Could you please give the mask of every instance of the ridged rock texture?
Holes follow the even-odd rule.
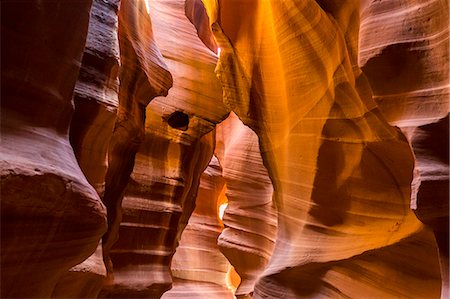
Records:
[[[277,214],[272,200],[273,190],[269,175],[263,163],[259,148],[258,137],[251,129],[244,125],[234,113],[230,113],[229,117],[219,125],[217,130],[216,151],[223,168],[223,176],[226,186],[226,195],[228,204],[223,217],[225,228],[218,238],[218,244],[221,250],[231,263],[241,279],[239,286],[235,293],[238,298],[244,298],[253,293],[255,283],[264,270],[273,251],[277,230]]]
[[[6,0],[1,5],[1,126],[0,156],[1,298],[225,298],[448,298],[449,136],[450,75],[449,66],[449,1],[443,0],[134,0],[20,1]],[[226,202],[227,206],[221,221],[219,207]]]
[[[108,159],[109,163],[105,180],[105,190],[103,199],[108,211],[108,231],[103,238],[103,253],[108,273],[108,279],[101,296],[116,296],[121,297],[125,296],[122,292],[121,284],[126,283],[121,280],[120,272],[116,271],[117,276],[113,278],[113,267],[110,254],[111,248],[118,239],[119,225],[122,219],[121,206],[124,193],[134,167],[136,154],[139,148],[144,141],[146,114],[146,108],[150,101],[157,96],[167,95],[168,90],[172,85],[172,77],[154,40],[151,20],[147,12],[144,1],[123,1],[120,6],[118,18],[119,27],[118,34],[121,67],[119,77],[120,82],[119,95],[119,106],[115,124],[109,147]],[[135,296],[131,292],[128,296]],[[135,283],[133,279],[129,284]]]
[[[432,228],[439,246],[443,287],[441,298],[448,298],[449,204],[449,112],[450,101],[449,58],[449,1],[397,1],[369,1],[361,7],[360,64],[372,87],[374,98],[383,113],[391,124],[400,127],[407,137],[413,148],[416,159],[416,177],[413,184],[412,205],[421,221]]]
[[[369,86],[357,65],[359,4],[354,1],[331,2],[323,1],[221,1],[219,7],[216,1],[205,1],[213,30],[221,50],[217,71],[224,90],[224,100],[242,120],[258,134],[262,156],[273,183],[275,200],[278,210],[278,235],[274,251],[267,267],[255,287],[254,298],[343,297],[358,298],[362,296],[375,298],[408,297],[437,298],[440,294],[440,277],[436,243],[431,232],[423,227],[409,208],[413,165],[413,155],[406,139],[399,130],[389,126],[371,98]],[[395,277],[395,284],[385,285],[385,276]],[[413,250],[415,255],[406,258]]]
[[[174,281],[173,288],[164,294],[161,298],[215,298],[219,299],[234,298],[232,291],[227,286],[227,275],[230,268],[229,262],[221,253],[217,244],[217,239],[224,228],[219,216],[219,208],[221,204],[225,202],[224,194],[225,182],[222,176],[222,169],[217,158],[213,156],[208,166],[201,176],[199,188],[196,200],[196,206],[183,233],[178,247],[172,261],[171,268]]]
[[[119,83],[118,76],[119,68],[118,19],[117,15],[119,0],[104,1],[100,0],[94,0],[91,8],[88,33],[80,71],[75,87],[74,99],[75,109],[71,124],[69,137],[78,162],[89,183],[94,187],[101,198],[103,197],[107,164],[107,151],[115,123],[118,105],[118,93]],[[51,297],[58,298],[96,298],[101,289],[107,272],[103,261],[102,246],[101,241],[95,253],[82,263],[72,268],[58,283]]]
[[[123,199],[118,191],[117,177],[107,177],[105,199],[108,207],[113,206],[115,221],[110,223],[110,233],[104,245],[112,261],[112,279],[102,292],[102,297],[159,297],[171,287],[170,264],[182,232],[193,210],[201,175],[211,159],[214,148],[214,126],[228,116],[228,111],[222,103],[222,94],[220,83],[214,73],[217,57],[200,39],[194,26],[185,15],[184,1],[178,0],[168,1],[146,1],[147,8],[142,1],[139,6],[139,17],[152,21],[152,35],[173,78],[173,86],[165,97],[156,98],[148,105],[147,109],[140,112],[145,123],[140,129],[139,142],[135,142],[136,156],[132,158],[129,152],[114,156],[118,158],[128,157],[127,168],[115,168],[111,165],[107,172],[124,177],[127,172],[132,172],[126,191],[121,183],[124,195]],[[123,2],[119,14],[119,34],[124,21],[127,10],[123,11],[124,4],[134,6],[135,1]],[[148,100],[151,93],[140,92],[138,95]],[[127,67],[126,57],[120,60]],[[122,94],[129,99],[126,88]],[[121,58],[127,53],[121,49]],[[122,80],[119,98],[122,93]],[[118,233],[117,243],[113,244]],[[133,86],[139,87],[139,82]],[[117,139],[123,142],[123,138]]]
[[[69,126],[73,111],[72,99],[88,31],[91,1],[76,1],[62,5],[53,1],[6,1],[2,3],[1,22],[1,154],[0,158],[1,198],[1,298],[20,297],[49,298],[59,278],[72,267],[82,262],[94,252],[106,228],[106,211],[96,191],[88,182],[80,169],[69,141]]]

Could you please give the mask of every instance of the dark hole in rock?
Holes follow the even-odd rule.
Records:
[[[168,120],[168,124],[173,128],[185,131],[188,129],[189,121],[189,116],[186,114],[182,112],[178,111],[176,111],[169,116]]]

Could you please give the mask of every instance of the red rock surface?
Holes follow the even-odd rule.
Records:
[[[223,218],[225,228],[218,238],[217,242],[221,250],[231,263],[241,279],[239,286],[235,293],[238,298],[244,298],[254,292],[255,283],[264,270],[273,252],[277,231],[277,215],[275,207],[272,201],[273,189],[271,181],[263,162],[259,149],[258,137],[252,130],[244,125],[234,113],[230,113],[229,117],[218,126],[216,151],[223,168],[223,176],[226,186],[226,195],[228,202]]]
[[[357,30],[358,22],[346,23],[342,16],[358,16],[359,8],[356,2],[347,1],[336,7],[331,3],[310,1],[261,2],[253,1],[220,1],[220,11],[213,1],[205,1],[221,52],[217,72],[224,89],[224,100],[242,120],[258,134],[262,155],[274,185],[274,197],[278,210],[278,235],[272,258],[255,288],[254,298],[334,297],[339,296],[357,298],[362,296],[375,297],[439,297],[440,285],[435,241],[428,230],[424,229],[409,207],[413,165],[413,156],[406,139],[398,130],[389,126],[370,97],[370,89],[357,65]],[[426,261],[411,268],[409,260],[399,258],[415,248],[418,241],[434,255],[418,251],[414,259]],[[395,285],[387,287],[378,277],[393,274],[397,279]],[[427,279],[418,279],[416,275],[418,271]],[[241,10],[233,9],[240,4]]]
[[[65,5],[49,2],[34,1],[20,2],[7,1],[2,3],[1,30],[1,81],[2,85],[1,118],[1,247],[1,297],[49,297],[60,276],[92,254],[106,228],[106,212],[97,193],[88,182],[80,169],[69,141],[69,126],[73,110],[72,99],[87,35],[91,1],[78,1]]]
[[[135,158],[139,148],[144,141],[146,119],[145,115],[146,107],[155,96],[166,95],[172,84],[172,77],[154,40],[151,20],[146,10],[144,1],[126,1],[120,4],[119,17],[119,41],[121,68],[119,78],[120,82],[119,95],[119,107],[112,137],[109,146],[109,166],[106,174],[104,200],[108,210],[108,231],[103,238],[103,252],[109,278],[101,295],[103,297],[125,296],[121,287],[114,279],[120,279],[113,276],[113,266],[111,260],[111,248],[118,239],[119,227],[122,220],[122,211],[121,207],[123,196],[135,163]],[[131,292],[129,296],[135,296]]]
[[[107,152],[117,114],[119,82],[118,78],[119,64],[119,50],[117,30],[118,26],[118,20],[117,13],[119,1],[115,0],[110,1],[94,0],[91,9],[88,33],[79,76],[75,88],[74,97],[75,111],[72,119],[69,136],[76,157],[81,169],[89,182],[96,190],[100,197],[103,198],[106,171],[108,167],[107,159]],[[68,297],[72,298],[91,297],[97,297],[103,285],[106,274],[106,269],[103,261],[102,246],[100,242],[95,253],[82,263],[70,269],[68,273],[60,279],[52,294],[54,298]]]
[[[217,158],[213,156],[208,166],[201,176],[198,194],[196,200],[196,206],[183,233],[178,247],[171,264],[172,275],[174,279],[173,288],[164,294],[162,298],[234,298],[232,291],[227,286],[227,274],[230,268],[229,262],[220,251],[217,243],[217,239],[224,228],[222,222],[219,216],[219,206],[223,202],[225,182],[222,176],[222,169]]]
[[[6,1],[1,6],[1,131],[0,154],[1,202],[1,298],[37,298],[252,298],[448,298],[448,292],[449,76],[449,8],[447,0],[335,1],[315,0],[154,0]],[[219,207],[226,201],[228,205],[221,221]]]
[[[121,198],[114,202],[114,210],[117,215],[116,222],[111,225],[111,231],[118,231],[118,240],[114,246],[114,240],[108,240],[105,244],[112,261],[111,280],[101,294],[106,297],[143,296],[158,297],[171,287],[170,264],[182,232],[193,210],[200,177],[212,157],[214,146],[214,125],[226,117],[228,110],[222,105],[220,84],[214,73],[216,55],[207,48],[198,37],[196,30],[185,15],[184,1],[148,1],[150,15],[148,15],[143,1],[140,5],[139,12],[140,16],[152,19],[152,34],[166,64],[173,77],[173,86],[165,97],[155,98],[142,113],[145,123],[139,136],[142,140],[135,144],[136,155],[132,158],[127,152],[120,155],[129,157],[128,170],[132,173],[120,207]],[[122,196],[116,189],[111,189],[111,195]],[[111,184],[116,188],[118,180],[111,178]],[[108,195],[108,175],[105,200],[109,200]],[[122,168],[117,174],[123,176],[125,172]],[[148,96],[147,92],[140,96]],[[127,62],[122,60],[125,67]],[[117,139],[123,142],[123,138]]]
[[[449,39],[449,19],[448,4],[444,1],[401,1],[379,2],[370,1],[361,9],[360,62],[372,88],[375,100],[390,123],[400,127],[405,133],[414,151],[416,159],[416,168],[412,196],[412,205],[421,221],[432,228],[439,246],[443,286],[441,298],[448,298],[449,194],[449,131],[448,114],[450,110]],[[379,30],[382,23],[383,31]]]

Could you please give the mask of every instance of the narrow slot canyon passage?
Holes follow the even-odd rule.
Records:
[[[164,298],[190,299],[403,298],[449,299],[449,131],[450,89],[449,4],[447,0],[340,0],[84,0],[70,1],[36,0],[1,2],[1,99],[0,158],[1,298]]]

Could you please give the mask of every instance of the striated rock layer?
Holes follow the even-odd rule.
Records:
[[[223,167],[223,175],[226,185],[226,196],[228,200],[228,204],[224,214],[223,221],[225,228],[218,238],[218,244],[221,250],[231,263],[241,279],[239,286],[235,293],[238,298],[249,296],[254,290],[254,284],[264,270],[273,251],[277,230],[277,214],[272,200],[273,188],[268,174],[261,157],[257,135],[249,128],[242,123],[234,113],[230,113],[229,117],[223,122],[218,127],[216,152]]]
[[[227,273],[230,267],[229,263],[219,250],[217,243],[217,239],[224,228],[219,216],[219,207],[223,200],[223,194],[225,181],[222,176],[222,169],[217,158],[213,156],[208,166],[201,176],[199,188],[196,200],[196,206],[181,237],[180,243],[172,260],[171,269],[174,280],[173,288],[164,294],[162,298],[234,298],[233,293],[227,287]]]
[[[448,1],[394,1],[384,2],[368,1],[361,8],[361,47],[359,61],[373,89],[375,100],[383,113],[391,124],[398,126],[404,131],[413,148],[416,159],[416,177],[413,184],[412,205],[421,221],[433,228],[439,247],[441,260],[443,289],[441,298],[448,298],[449,186],[448,116],[450,103],[449,56],[449,10]]]
[[[118,24],[117,12],[119,1],[115,0],[110,1],[94,0],[90,13],[89,28],[80,71],[75,87],[74,98],[75,109],[70,128],[70,141],[79,164],[89,183],[94,187],[101,198],[103,197],[105,178],[107,167],[107,151],[115,122],[118,104],[118,89],[119,51],[117,30]],[[106,269],[103,261],[102,246],[100,242],[94,254],[82,263],[72,268],[65,276],[61,278],[52,294],[53,298],[96,298],[103,285],[103,281],[106,276]]]
[[[102,296],[115,295],[114,291],[108,291],[115,288],[112,275],[113,271],[110,254],[111,248],[118,238],[119,225],[122,219],[121,206],[123,195],[135,163],[135,156],[141,144],[144,140],[145,116],[146,107],[153,98],[160,95],[166,95],[172,84],[172,77],[165,64],[153,38],[152,23],[147,13],[144,1],[125,1],[120,5],[119,16],[119,42],[121,67],[119,77],[120,82],[119,95],[119,105],[117,117],[109,146],[109,165],[105,179],[105,191],[103,199],[108,210],[108,231],[103,238],[104,257],[108,273],[109,279],[104,289]]]
[[[409,207],[413,166],[413,157],[408,142],[399,130],[389,126],[371,98],[370,88],[357,65],[357,42],[359,6],[355,1],[330,2],[324,1],[221,1],[219,7],[215,1],[204,0],[221,53],[217,69],[224,91],[224,100],[242,120],[258,134],[262,155],[274,187],[274,197],[278,210],[278,235],[274,251],[267,267],[255,288],[254,298],[341,297],[359,298],[363,296],[376,298],[413,297],[437,298],[440,293],[440,278],[436,244],[431,232],[422,226]],[[395,284],[387,286],[382,277],[395,277]],[[406,258],[414,250],[415,256]]]
[[[111,224],[111,234],[107,237],[106,246],[114,267],[112,279],[102,292],[103,297],[158,297],[171,287],[170,264],[182,232],[194,208],[200,177],[212,157],[215,142],[213,129],[216,124],[226,117],[228,110],[222,105],[220,84],[215,75],[216,55],[207,48],[198,37],[196,29],[185,16],[184,0],[172,1],[152,1],[147,3],[152,22],[152,34],[173,77],[173,86],[165,98],[155,98],[140,115],[146,124],[141,127],[138,142],[134,143],[136,153],[135,157],[128,156],[127,168],[114,168],[112,164],[107,172],[116,175],[107,178],[105,201],[109,201],[114,210],[116,219]],[[124,178],[126,173],[132,173],[126,191],[125,180],[120,181],[121,189],[118,193],[117,174]],[[141,18],[148,12],[142,2],[139,7],[139,14]],[[117,237],[117,232],[119,237],[115,246],[113,236]],[[121,21],[122,7],[119,14],[119,26]],[[112,184],[108,194],[108,182]],[[148,97],[149,93],[139,94]],[[123,157],[123,152],[116,157]],[[112,144],[116,141],[113,135]],[[130,147],[130,142],[124,145]]]
[[[449,0],[341,0],[144,0],[2,1],[1,34],[1,125],[0,160],[1,298],[90,298],[99,297],[134,298],[177,298],[232,298],[235,286],[237,298],[448,298],[449,110],[450,99],[449,44]],[[228,200],[223,223],[219,221],[217,207]]]
[[[91,1],[77,1],[63,5],[50,1],[2,1],[1,34],[1,87],[1,152],[0,156],[1,188],[1,297],[40,298],[49,297],[60,276],[92,254],[106,228],[106,211],[93,187],[89,184],[78,165],[68,137],[69,126],[73,111],[72,98],[87,34]]]

